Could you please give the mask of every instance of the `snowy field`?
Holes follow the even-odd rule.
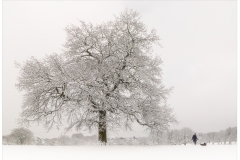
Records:
[[[237,160],[237,145],[214,145],[202,146],[198,145],[167,146],[110,146],[17,146],[3,145],[3,160],[129,160],[135,160],[133,159],[142,160]]]

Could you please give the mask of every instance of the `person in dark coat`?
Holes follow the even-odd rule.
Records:
[[[196,145],[196,143],[198,139],[196,135],[196,132],[192,137],[192,139],[195,145]]]

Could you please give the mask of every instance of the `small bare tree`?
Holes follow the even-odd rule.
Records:
[[[146,27],[140,20],[139,14],[130,10],[126,10],[113,20],[99,25],[94,25],[81,22],[80,26],[72,25],[66,28],[67,34],[67,40],[65,46],[64,54],[60,55],[55,54],[47,57],[42,60],[32,58],[19,66],[20,70],[17,87],[21,90],[25,91],[24,102],[22,106],[23,110],[21,115],[22,121],[28,123],[33,121],[42,122],[47,129],[51,129],[54,125],[58,127],[62,126],[63,122],[68,122],[67,131],[74,127],[78,130],[84,128],[91,130],[98,127],[99,135],[99,141],[107,143],[107,130],[114,130],[120,127],[127,129],[131,128],[132,121],[151,129],[162,131],[167,130],[170,122],[176,122],[171,109],[167,104],[167,99],[171,89],[167,89],[162,83],[162,72],[160,67],[161,61],[158,56],[152,57],[152,44],[159,44],[159,38],[154,30],[148,32]]]
[[[16,128],[18,129],[14,129],[10,135],[14,141],[16,145],[17,144],[21,145],[28,144],[32,144],[30,143],[34,142],[34,137],[33,133],[29,130],[25,128]]]

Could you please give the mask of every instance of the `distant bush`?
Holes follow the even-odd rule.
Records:
[[[6,136],[3,136],[3,144],[10,145],[25,145],[34,144],[34,136],[32,132],[28,129],[24,128],[17,128],[13,130],[12,133]]]

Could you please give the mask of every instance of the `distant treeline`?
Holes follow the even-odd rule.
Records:
[[[226,144],[227,143],[231,144],[233,142],[237,143],[237,127],[233,127],[233,128],[230,127],[224,130],[222,130],[218,132],[199,133],[198,132],[198,136],[201,142],[211,143],[215,144],[214,143],[222,144],[222,143]]]
[[[98,143],[97,135],[85,136],[81,133],[73,134],[71,137],[67,136],[61,136],[57,138],[51,138],[53,139],[46,138],[34,137],[34,134],[29,130],[25,128],[18,128],[13,130],[11,134],[3,136],[3,145],[33,145],[62,146],[85,145],[94,145]],[[115,138],[108,138],[108,145],[180,145],[190,143],[192,143],[192,136],[195,132],[189,128],[183,128],[178,130],[176,129],[163,133],[154,132],[150,133],[149,137],[141,137],[135,138],[137,137],[125,138],[121,137]],[[199,138],[198,143],[202,143],[223,144],[231,144],[237,142],[237,127],[232,127],[234,128],[229,127],[228,129],[222,130],[218,132],[197,133],[198,140]]]
[[[217,132],[197,133],[192,130],[189,128],[183,128],[179,130],[176,129],[168,131],[169,132],[163,133],[157,133],[151,134],[152,140],[157,144],[163,144],[178,145],[183,144],[192,143],[192,137],[194,133],[196,133],[198,138],[198,143],[224,144],[232,144],[233,142],[236,143],[237,141],[237,127],[233,127],[233,128],[230,127],[222,131]]]
[[[76,145],[95,144],[97,144],[97,137],[96,135],[90,136],[84,136],[82,133],[74,134],[70,137],[68,136],[61,136],[57,138],[46,138],[34,137],[34,134],[29,129],[23,128],[16,128],[18,129],[14,129],[11,134],[4,136],[3,137],[3,145],[38,145],[57,146]]]

